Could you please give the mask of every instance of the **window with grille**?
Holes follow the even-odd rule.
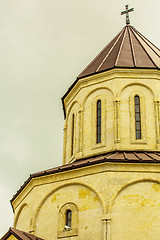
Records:
[[[96,115],[97,119],[96,118],[97,121],[97,126],[96,137],[96,141],[97,143],[101,143],[101,100],[98,100],[97,103],[97,117]]]
[[[73,113],[72,118],[72,127],[71,132],[72,130],[71,135],[71,157],[73,155],[74,143],[74,134],[75,122],[75,118]]]
[[[71,228],[72,222],[72,211],[69,209],[70,210],[66,210],[66,221],[65,226],[69,228]]]
[[[65,238],[66,240],[66,237],[70,239],[70,237],[78,236],[78,207],[73,203],[69,202],[62,206],[59,212],[58,225],[58,237],[57,239],[61,238]]]
[[[140,105],[140,98],[137,94],[134,98],[135,104],[135,131],[136,139],[141,139],[141,120]]]

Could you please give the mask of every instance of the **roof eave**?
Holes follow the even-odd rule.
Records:
[[[66,98],[73,88],[77,83],[79,80],[92,76],[100,74],[104,72],[111,71],[109,70],[116,69],[155,69],[160,70],[160,68],[156,67],[132,67],[118,66],[114,66],[110,68],[102,71],[96,72],[86,75],[79,77],[77,77],[75,81],[73,83],[68,89],[66,93],[62,96],[61,101],[62,99],[62,103],[64,115],[64,120],[66,117],[66,111],[64,102],[65,98]]]
[[[51,174],[63,172],[80,168],[86,167],[92,165],[98,164],[106,162],[121,163],[126,163],[126,160],[122,159],[118,159],[118,160],[113,158],[111,159],[105,158],[95,159],[99,157],[103,157],[107,154],[112,154],[116,152],[119,153],[126,152],[146,152],[146,150],[138,150],[136,151],[112,151],[107,153],[91,156],[81,159],[77,159],[76,162],[75,162],[57,167],[44,171],[35,173],[30,175],[30,177],[24,183],[10,201],[13,209],[13,202],[18,196],[22,191],[29,183],[32,179],[43,176],[51,175]],[[160,165],[160,160],[151,161],[145,160],[141,161],[137,160],[138,161],[132,160],[127,160],[127,163],[159,163]],[[160,151],[148,151],[151,153],[160,153]]]
[[[64,101],[65,99],[68,95],[79,80],[82,79],[95,75],[96,75],[103,72],[111,70],[115,68],[118,68],[116,67],[112,67],[112,68],[98,72],[93,73],[91,74],[85,75],[81,77],[77,77],[75,81],[73,83],[68,89],[66,93],[62,96],[61,101],[62,99],[62,103],[64,115],[64,120],[66,117],[66,111]]]
[[[6,240],[7,239],[12,235],[18,239],[18,240],[22,240],[22,238],[21,238],[13,231],[11,227],[10,227],[8,231],[1,239],[2,240]]]

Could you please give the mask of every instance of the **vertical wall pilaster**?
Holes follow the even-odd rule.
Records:
[[[107,240],[107,223],[106,219],[101,220],[103,221],[103,240]]]
[[[114,109],[115,107],[114,116],[114,120],[115,134],[115,143],[120,143],[120,102],[117,98],[114,102]]]
[[[106,216],[102,218],[103,224],[103,240],[111,240],[111,217],[107,215]]]
[[[155,100],[154,102],[155,110],[155,119],[156,121],[155,120],[156,128],[156,140],[157,144],[160,144],[160,101]]]
[[[66,143],[67,133],[67,124],[65,119],[65,124],[63,130],[63,135],[64,133],[63,140],[63,165],[66,164],[66,145],[67,141]]]
[[[107,221],[106,227],[107,225],[107,240],[110,240],[111,238],[111,219],[107,219],[107,220],[106,223]]]
[[[78,142],[77,142],[78,144],[77,149],[78,157],[82,157],[83,147],[83,109],[82,107],[78,113]]]

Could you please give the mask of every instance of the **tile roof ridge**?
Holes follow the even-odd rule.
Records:
[[[12,234],[15,238],[16,236],[16,239],[20,240],[24,240],[21,238],[22,237],[18,235],[21,233],[22,233],[22,231],[12,227],[10,227],[8,231],[1,239],[1,240],[5,240],[9,238],[7,237],[10,237]]]
[[[125,151],[124,150],[123,155],[126,161],[128,159]]]
[[[10,226],[9,231],[14,232],[17,236],[17,232],[24,232],[20,230],[13,227],[11,227]]]
[[[102,62],[100,64],[96,70],[97,73],[99,70],[103,65],[105,61],[109,56],[113,50],[120,38],[124,33],[126,28],[125,26],[121,31],[118,37],[117,36],[117,40],[116,37],[113,39],[116,39],[115,43],[113,45],[107,54],[104,58]]]
[[[135,54],[134,46],[133,45],[133,41],[130,33],[131,29],[130,30],[131,26],[128,26],[128,32],[129,38],[131,49],[132,56],[134,67],[137,67],[136,59]]]
[[[117,57],[116,58],[115,65],[116,67],[119,59],[119,58],[122,48],[126,34],[127,30],[127,25],[124,29],[123,39],[122,39],[121,43]]]
[[[155,155],[160,156],[160,152],[154,152]]]
[[[154,47],[158,50],[160,51],[160,49],[147,38],[134,27],[132,25],[131,27],[137,34],[138,35],[142,38],[143,38],[143,39],[146,43],[146,45],[148,41],[153,47]],[[160,55],[158,55],[159,56],[160,58]],[[154,51],[154,50],[153,49],[153,51]]]
[[[18,236],[18,239],[24,239],[22,238],[24,237],[19,235],[21,234],[25,235],[28,239],[33,240],[33,239],[38,240],[43,239],[41,238],[40,238],[32,234],[19,229],[12,227],[10,227],[9,231],[10,231],[16,235],[17,238]]]
[[[155,55],[159,58],[160,58],[160,49],[157,47],[150,41],[137,30],[133,28],[135,32],[136,32],[140,39],[141,38],[143,42],[144,40],[144,42],[148,47],[150,50],[150,51],[154,52]],[[155,65],[158,69],[160,66],[160,65],[158,65],[155,63],[157,65]],[[153,60],[153,59],[151,56],[150,58]],[[156,51],[155,49],[156,47]]]
[[[88,64],[82,72],[78,75],[77,79],[83,78],[83,73],[87,70],[85,69],[89,68],[92,64],[104,51],[111,42],[118,37],[120,37],[118,36],[122,34],[121,33],[124,29],[126,27],[122,27],[124,28],[112,39],[111,40],[106,46],[105,44],[105,46],[96,57],[94,57],[92,61]],[[86,77],[85,75],[84,77]]]
[[[23,232],[23,234],[31,240],[36,239],[34,240],[38,240],[38,238],[36,236],[26,232]],[[32,236],[32,237],[31,238],[31,236]]]
[[[137,152],[133,151],[135,152],[133,152],[136,157],[141,161],[142,161],[142,158],[138,156]],[[139,153],[139,152],[138,151],[138,153]]]
[[[107,159],[108,159],[115,156],[120,152],[116,151],[114,152],[112,152],[110,156],[104,158]]]
[[[131,27],[131,31],[132,33],[135,37],[142,48],[152,63],[156,68],[158,68],[157,64],[155,62],[149,54],[140,41],[137,36],[139,34],[136,35],[134,30],[132,29],[135,29]],[[141,36],[139,36],[142,40],[143,40]],[[137,32],[136,31],[136,33],[137,33]]]
[[[157,160],[146,152],[144,152],[145,154],[153,160],[155,161]]]

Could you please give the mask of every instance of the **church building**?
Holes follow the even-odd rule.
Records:
[[[126,19],[126,25],[79,75],[62,98],[63,107],[65,119],[64,132],[63,165],[47,170],[32,174],[20,188],[10,201],[14,212],[14,225],[0,240],[112,240],[160,240],[160,121],[160,50],[131,25],[129,21],[129,12],[133,10],[126,7]]]

